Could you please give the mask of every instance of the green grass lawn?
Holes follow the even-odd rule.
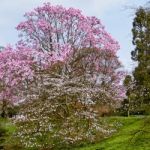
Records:
[[[89,145],[85,147],[76,149],[77,150],[150,150],[150,117],[111,117],[105,119],[110,122],[112,121],[113,122],[115,121],[123,125],[119,128],[117,133],[116,133],[112,136],[108,138],[103,140],[100,142],[96,144]]]
[[[16,128],[15,127],[11,122],[9,119],[0,118],[0,149],[3,149],[4,147],[4,145],[8,145],[8,144],[11,139],[11,135],[15,132]],[[11,150],[10,148],[9,150]]]
[[[7,130],[8,132],[8,134],[12,134],[15,130],[16,129],[15,126],[11,123],[12,122],[7,119],[1,118],[0,119],[0,123],[1,127]]]

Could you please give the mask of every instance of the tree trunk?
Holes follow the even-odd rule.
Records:
[[[6,118],[7,116],[7,109],[6,111],[7,107],[7,103],[6,100],[3,100],[2,107],[2,111],[1,116],[2,118]]]
[[[130,97],[128,98],[129,100],[128,112],[127,113],[129,114],[127,114],[129,118],[130,114]]]

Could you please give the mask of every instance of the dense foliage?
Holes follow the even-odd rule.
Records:
[[[133,23],[133,27],[132,31],[133,35],[133,43],[135,46],[134,52],[133,50],[132,53],[132,59],[137,62],[137,66],[134,71],[133,73],[135,84],[134,89],[136,96],[136,103],[137,103],[139,107],[144,107],[148,104],[149,106],[150,102],[150,44],[150,13],[148,8],[144,8],[140,7],[141,8],[137,9]]]

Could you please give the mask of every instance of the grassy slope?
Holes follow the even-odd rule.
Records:
[[[15,130],[15,126],[13,125],[12,124],[8,119],[0,118],[0,123],[1,127],[2,127],[7,130],[9,134],[12,134]]]
[[[1,136],[0,137],[0,147],[5,145],[8,144],[9,140],[10,142],[11,136],[14,132],[16,130],[15,126],[11,123],[12,122],[7,119],[1,118],[0,119],[0,136],[3,132],[4,131],[6,132]]]
[[[123,117],[118,117],[114,118],[106,118],[110,121],[116,121],[120,122],[123,126],[118,130],[118,132],[109,138],[102,141],[100,143],[87,146],[88,147],[79,148],[76,150],[150,150],[150,117],[146,118],[138,117],[131,117],[127,118]]]

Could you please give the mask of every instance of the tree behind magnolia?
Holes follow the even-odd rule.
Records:
[[[144,107],[145,103],[146,105],[150,103],[150,45],[149,47],[150,41],[150,15],[149,8],[145,8],[139,7],[141,8],[137,9],[133,23],[133,27],[132,31],[133,35],[133,44],[135,45],[135,49],[132,52],[132,59],[138,63],[138,64],[134,71],[133,72],[134,79],[135,81],[135,85],[134,89],[136,92],[137,102],[139,105],[139,107]]]

